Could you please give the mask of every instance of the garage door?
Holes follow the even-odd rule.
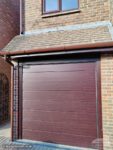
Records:
[[[98,120],[96,94],[97,96],[96,89],[96,77],[95,73],[96,67],[96,62],[91,62],[89,63],[72,63],[58,64],[34,65],[24,66],[23,71],[23,122],[22,129],[23,139],[27,139],[46,142],[67,145],[85,147],[92,147],[92,142],[98,138]]]

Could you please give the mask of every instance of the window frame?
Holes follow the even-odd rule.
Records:
[[[48,11],[46,11],[46,0],[42,0],[42,14],[48,14],[61,13],[68,12],[75,11],[79,10],[79,5],[80,7],[79,0],[77,0],[78,2],[78,8],[74,9],[76,8],[67,10],[62,10],[62,0],[58,0],[58,10]]]

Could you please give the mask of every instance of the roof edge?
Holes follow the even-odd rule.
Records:
[[[93,52],[93,49],[100,48],[105,48],[103,49],[108,48],[113,48],[113,41],[109,42],[92,43],[82,44],[78,44],[70,46],[60,46],[56,47],[42,48],[34,49],[30,50],[26,50],[10,51],[5,51],[5,50],[0,52],[0,56],[11,56],[18,55],[33,54],[39,53],[54,52],[66,51],[73,50],[77,50],[75,51],[80,50],[92,49]]]

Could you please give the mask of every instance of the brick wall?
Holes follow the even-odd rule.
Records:
[[[42,18],[42,11],[41,0],[25,0],[25,30],[33,30],[41,28],[46,28],[50,27],[66,25],[73,24],[79,24],[91,22],[100,21],[109,20],[109,0],[80,0],[80,11],[79,13],[75,13],[71,14],[53,17],[46,18]]]
[[[9,103],[11,101],[11,65],[6,62],[5,60],[0,57],[0,73],[2,73],[6,75],[8,79],[9,83]],[[10,105],[11,104],[9,104],[9,105]],[[10,108],[9,107],[9,109],[10,109]],[[10,110],[9,111],[10,113]]]
[[[1,36],[0,37],[0,49],[2,49],[15,35],[19,34],[19,0],[0,0],[0,35],[3,35]]]
[[[4,60],[4,59],[0,57],[0,73],[1,73],[5,74],[8,78],[8,79],[11,83],[11,65]]]
[[[108,54],[110,55],[102,55],[101,60],[101,81],[102,97],[102,106],[103,122],[103,128],[104,144],[104,150],[113,150],[113,53],[112,55]]]
[[[17,64],[14,68],[14,78],[13,76],[14,80],[14,95],[13,108],[14,106],[13,115],[13,127],[12,131],[13,135],[12,140],[14,140],[18,139],[18,118],[19,120],[18,115],[18,101],[19,97],[18,90],[19,86],[18,88],[19,82],[18,84],[19,73],[18,66]]]

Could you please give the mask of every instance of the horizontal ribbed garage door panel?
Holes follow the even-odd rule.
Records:
[[[36,72],[47,72],[52,71],[59,72],[68,71],[70,72],[74,70],[75,71],[82,71],[86,69],[86,67],[88,71],[90,68],[90,72],[91,70],[95,70],[94,69],[93,65],[94,66],[96,65],[92,62],[88,63],[84,63],[84,65],[80,65],[80,63],[72,63],[68,64],[70,63],[60,64],[51,64],[47,65],[49,64],[42,65],[44,64],[40,65],[32,65],[27,67],[29,68],[25,67],[27,68],[24,68],[24,73],[27,72],[27,73]],[[91,67],[92,64],[92,68]]]
[[[66,90],[73,91],[79,91],[83,90],[86,91],[90,91],[88,90],[95,92],[93,91],[95,87],[95,81],[93,79],[94,73],[90,74],[91,77],[90,78],[88,73],[85,74],[85,71],[81,73],[81,74],[77,72],[69,73],[71,72],[60,73],[50,73],[46,74],[44,78],[43,77],[39,77],[38,73],[34,74],[36,75],[32,77],[32,73],[31,75],[31,79],[30,77],[28,81],[27,79],[27,75],[24,74],[24,76],[26,80],[22,81],[25,82],[24,87],[24,92],[29,91],[29,92],[31,91],[35,92],[36,91],[37,93],[37,90],[42,91],[40,90],[47,91],[45,90],[50,91],[48,90],[54,91],[52,90],[57,91],[57,90],[59,91],[63,91],[61,90],[66,91]],[[64,76],[65,74],[69,74],[65,76],[68,80],[67,82],[66,79],[64,80],[66,81],[61,81],[65,78]],[[59,80],[56,81],[56,75],[58,79],[59,76]],[[82,82],[81,79],[78,83],[79,78],[80,80],[82,77]],[[89,82],[86,81],[87,77]],[[37,80],[38,82],[38,84],[34,84],[36,83]],[[51,76],[49,75],[51,74]],[[86,87],[87,85],[87,89]],[[72,80],[73,79],[75,80]],[[29,85],[31,86],[28,86]]]
[[[75,96],[76,94],[78,98],[79,96],[79,100],[80,101],[76,102],[81,104],[80,100],[81,101],[83,101],[85,103],[87,103],[87,101],[84,101],[84,97],[85,98],[87,97],[88,99],[92,97],[92,99],[95,99],[96,96],[94,91],[91,92],[87,94],[87,92],[83,92],[82,90],[80,91],[71,91],[73,90],[69,91],[52,91],[48,93],[47,89],[45,92],[44,90],[45,95],[44,93],[43,95],[43,91],[36,91],[38,92],[30,91],[32,92],[26,91],[24,93],[24,100],[27,101],[25,100],[30,101],[28,100],[37,101],[42,101],[40,102],[44,101],[46,103],[53,101],[56,101],[57,98],[57,101],[61,101],[62,98],[62,101],[67,102],[69,101],[65,101],[65,98],[69,97],[70,99],[70,101],[74,101],[75,103]],[[94,103],[96,102],[92,100],[92,101],[89,102]],[[46,95],[46,101],[44,100],[45,96]],[[38,100],[37,98],[38,95]]]
[[[91,121],[89,121],[93,123],[95,120],[96,115],[95,114],[91,114],[91,112],[89,115],[90,110],[89,112],[86,110],[85,109],[84,113],[82,109],[78,111],[80,112],[79,113],[77,112],[78,113],[74,112],[62,112],[58,111],[60,112],[48,111],[50,112],[44,111],[46,112],[42,111],[28,111],[30,112],[24,111],[24,113],[23,118],[24,116],[26,120],[41,120],[43,121],[47,119],[48,121],[53,122],[51,121],[55,122],[59,122],[63,121],[67,122],[71,121],[73,122],[77,122],[77,124],[82,123],[84,123],[84,125],[87,124],[87,120],[89,122],[88,120],[92,120]],[[82,118],[79,118],[79,116],[82,116]],[[82,111],[81,114],[80,111],[81,111]],[[88,112],[86,113],[85,111],[86,111]],[[86,121],[86,123],[83,122]],[[30,118],[32,119],[29,119]]]
[[[43,110],[48,111],[48,107],[50,108],[49,111],[64,111],[66,110],[68,112],[75,112],[79,107],[79,111],[81,109],[86,109],[92,112],[95,112],[95,107],[92,108],[92,104],[93,105],[95,106],[95,102],[94,104],[91,100],[91,102],[87,104],[87,102],[85,102],[82,100],[81,100],[77,103],[73,100],[72,102],[71,100],[71,105],[69,101],[67,102],[63,101],[65,100],[57,102],[55,101],[49,101],[49,100],[45,102],[40,100],[34,101],[33,99],[32,104],[30,100],[28,101],[29,100],[25,100],[24,103],[24,110],[31,109],[32,107],[32,110],[39,110]],[[79,103],[83,103],[83,105],[82,105]],[[37,109],[37,105],[38,105],[38,109]]]
[[[62,142],[64,144],[70,143],[70,145],[74,145],[84,147],[86,147],[90,144],[88,143],[92,143],[92,141],[93,141],[95,137],[89,137],[81,135],[69,134],[54,133],[50,132],[46,132],[35,130],[37,131],[29,131],[25,130],[23,134],[23,136],[29,138],[27,139],[31,139],[32,136],[32,140],[37,140],[51,143],[55,143],[58,144]],[[67,137],[69,138],[66,138]]]
[[[92,131],[88,129],[91,128],[95,128],[95,125],[91,123],[89,123],[85,125],[81,123],[81,126],[78,122],[78,124],[76,124],[73,122],[68,122],[68,125],[63,119],[62,122],[57,122],[43,121],[45,120],[41,121],[35,121],[37,120],[33,121],[34,120],[30,121],[27,121],[26,119],[26,122],[23,127],[23,128],[29,130],[30,132],[30,126],[32,126],[32,130],[34,131],[37,130],[38,127],[38,130],[52,132],[65,133],[70,134],[74,134],[74,133],[79,135],[79,130],[77,130],[79,127],[80,131],[81,129],[82,135],[90,136],[92,132]],[[69,128],[70,126],[70,130],[68,130]]]
[[[23,138],[28,139],[63,144],[79,146],[87,147],[91,147],[91,142],[97,138],[97,137],[96,102],[96,85],[95,66],[95,62],[89,63],[82,63],[60,64],[36,65],[32,65],[28,66],[23,69]]]

